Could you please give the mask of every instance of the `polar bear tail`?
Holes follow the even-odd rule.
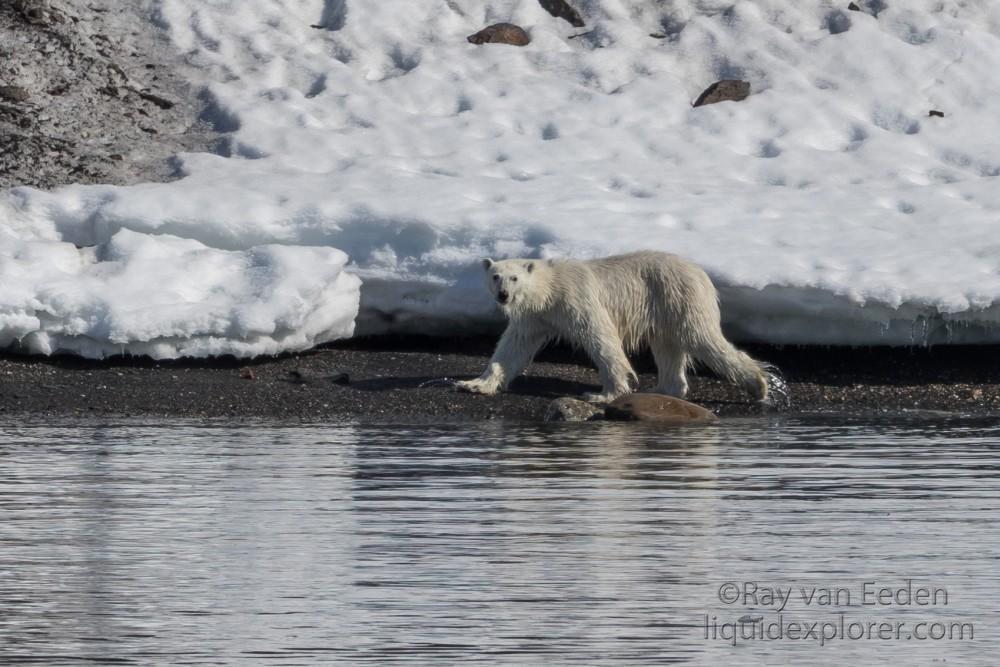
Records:
[[[771,366],[756,360],[733,346],[719,332],[698,346],[694,356],[721,377],[745,389],[755,400],[764,402],[768,399],[769,378],[771,374]]]

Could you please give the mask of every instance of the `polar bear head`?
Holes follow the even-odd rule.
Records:
[[[547,291],[538,284],[541,271],[537,271],[544,263],[537,260],[515,259],[496,261],[484,258],[482,264],[486,274],[486,283],[490,292],[505,313],[509,314],[532,309],[540,294]]]

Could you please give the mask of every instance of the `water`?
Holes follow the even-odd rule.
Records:
[[[455,665],[860,664],[992,664],[999,649],[1000,421],[791,422],[750,420],[715,427],[662,431],[613,424],[555,428],[494,424],[440,427],[141,425],[0,426],[0,659],[7,664]],[[816,637],[730,640],[726,624],[745,616],[753,637],[763,624],[818,623]],[[848,634],[852,623],[902,623],[900,638],[835,638],[819,643],[824,627],[835,633],[842,617]],[[918,623],[971,623],[975,639],[906,640]],[[910,604],[863,605],[866,580],[894,590],[910,579]],[[765,595],[767,586],[794,590],[782,612]],[[813,588],[843,588],[834,604],[822,605],[822,590],[803,600]],[[937,593],[934,606],[914,603],[920,588]]]

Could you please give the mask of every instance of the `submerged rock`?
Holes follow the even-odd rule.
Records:
[[[660,394],[636,393],[620,397],[607,406],[605,413],[606,419],[624,421],[646,421],[669,425],[712,423],[718,421],[718,417],[710,411],[700,406],[681,399]]]
[[[580,400],[567,397],[563,397],[554,400],[547,406],[544,416],[544,422],[575,422],[588,421],[601,418],[603,410],[597,405]]]
[[[498,23],[489,26],[471,35],[466,39],[473,44],[495,43],[515,45],[516,46],[524,46],[530,43],[530,38],[524,29],[518,26],[510,23]]]
[[[751,89],[751,84],[747,81],[729,79],[718,81],[712,84],[698,97],[693,106],[698,107],[725,101],[741,101],[745,99],[750,95]]]

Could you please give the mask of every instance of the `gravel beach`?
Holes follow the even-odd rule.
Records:
[[[547,349],[507,393],[490,397],[466,394],[429,380],[473,377],[481,372],[493,347],[492,339],[447,340],[412,338],[348,341],[301,354],[249,362],[232,359],[165,362],[123,358],[95,362],[68,357],[43,358],[8,354],[0,357],[0,415],[7,417],[161,417],[267,419],[396,423],[503,420],[540,420],[551,400],[595,389],[597,372],[583,359],[564,348]],[[778,365],[788,383],[791,405],[780,410],[753,404],[734,387],[704,374],[693,378],[689,399],[705,406],[724,418],[782,413],[796,415],[820,413],[843,416],[934,412],[1000,416],[1000,383],[995,376],[1000,347],[941,347],[929,349],[871,348],[798,348],[748,347],[753,355]],[[655,384],[655,369],[648,358],[635,362],[645,389]]]

